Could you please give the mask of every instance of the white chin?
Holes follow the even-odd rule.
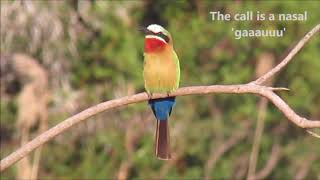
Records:
[[[156,39],[157,39],[165,43],[167,42],[162,38],[155,35],[146,35],[145,38]]]

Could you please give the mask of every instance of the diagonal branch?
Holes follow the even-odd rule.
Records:
[[[309,120],[296,114],[280,97],[273,92],[271,87],[261,86],[260,84],[284,67],[284,65],[278,66],[270,71],[274,73],[268,73],[263,76],[261,81],[260,77],[258,80],[248,84],[229,85],[196,86],[180,88],[176,91],[170,94],[170,96],[180,96],[202,94],[224,93],[233,94],[254,94],[265,97],[271,101],[287,118],[289,120],[301,128],[320,128],[320,120]],[[43,133],[3,159],[0,163],[0,171],[2,171],[21,159],[37,148],[73,126],[99,113],[124,106],[145,101],[149,99],[147,93],[141,93],[120,98],[104,102],[89,108],[65,120]],[[310,31],[289,54],[284,60],[289,61],[297,53],[292,51],[298,51],[306,42],[312,36],[320,30],[320,25],[318,25]],[[154,94],[151,98],[159,98],[168,97],[165,94]],[[277,87],[275,90],[279,90]]]
[[[320,24],[317,25],[303,37],[284,59],[279,64],[262,76],[256,80],[251,83],[261,85],[272,76],[279,72],[282,68],[286,66],[292,59],[302,48],[310,39],[312,36],[320,31]]]
[[[112,109],[121,107],[126,105],[140,102],[145,101],[149,99],[147,93],[141,93],[130,96],[128,96],[104,102],[89,108],[65,120],[60,123],[37,137],[4,159],[0,163],[0,169],[1,171],[5,169],[25,156],[34,150],[41,145],[45,143],[66,130],[86,119],[104,111]],[[246,84],[241,85],[223,85],[201,86],[197,86],[180,88],[176,91],[169,95],[172,96],[180,96],[202,94],[220,93],[239,94],[255,94],[266,97],[291,121],[298,126],[304,128],[313,128],[320,127],[320,120],[313,121],[299,116],[278,96],[270,90],[265,86]],[[167,97],[167,95],[161,94],[154,94],[152,98],[160,98]]]
[[[251,122],[250,121],[246,121],[246,123],[242,126],[245,126],[241,128],[231,135],[231,137],[226,140],[226,142],[221,145],[220,145],[215,149],[213,149],[209,156],[209,157],[204,169],[204,179],[207,180],[212,179],[212,177],[210,177],[210,173],[212,172],[216,165],[216,164],[221,157],[227,152],[239,143],[249,135],[250,131],[248,130],[251,125],[251,124],[247,122]]]

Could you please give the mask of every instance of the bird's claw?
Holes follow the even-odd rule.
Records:
[[[152,99],[152,93],[147,93],[149,99]]]

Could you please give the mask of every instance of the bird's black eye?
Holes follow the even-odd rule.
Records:
[[[169,37],[161,32],[155,34],[160,37],[166,41],[168,44],[169,40]]]

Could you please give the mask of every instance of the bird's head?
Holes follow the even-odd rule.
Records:
[[[148,27],[139,29],[145,33],[145,51],[151,51],[161,49],[165,46],[168,45],[172,45],[172,41],[170,33],[165,29],[161,26],[156,24],[152,24],[148,26],[146,26]]]

